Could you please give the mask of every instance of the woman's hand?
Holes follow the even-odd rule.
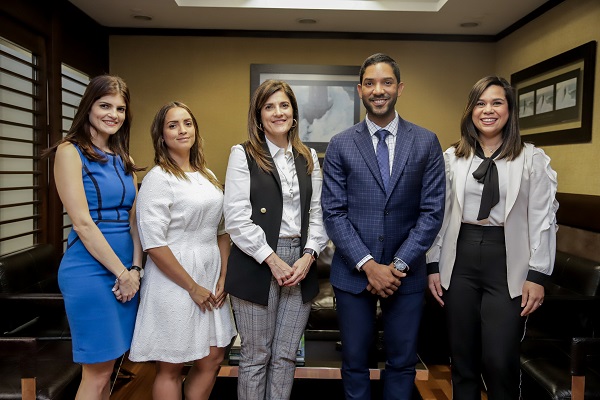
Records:
[[[534,311],[538,309],[542,304],[544,299],[544,288],[542,285],[529,281],[525,281],[522,292],[522,298],[521,307],[524,308],[520,315],[522,316],[526,316],[530,314]]]
[[[202,312],[211,311],[216,306],[217,302],[216,298],[209,290],[197,284],[188,292],[192,299],[200,308]]]
[[[315,259],[309,254],[305,254],[294,263],[292,267],[293,274],[290,278],[283,282],[283,286],[290,286],[299,285],[301,281],[305,278],[311,266]]]
[[[122,274],[116,281],[113,290],[118,301],[124,303],[131,300],[139,290],[140,285],[139,274],[135,277],[129,270],[125,270]]]
[[[443,307],[445,302],[442,300],[443,292],[440,280],[440,273],[434,273],[429,275],[428,276],[428,285],[431,292],[436,301]]]
[[[294,272],[290,266],[284,261],[274,252],[273,252],[264,260],[270,268],[273,276],[274,276],[280,286],[283,286],[285,282],[291,278]]]
[[[225,276],[220,276],[217,283],[214,296],[216,300],[216,308],[220,308],[223,304],[226,298],[227,294],[224,289]]]

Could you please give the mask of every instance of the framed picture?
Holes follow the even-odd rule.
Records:
[[[260,84],[268,79],[276,79],[285,81],[292,87],[298,103],[300,138],[306,145],[313,148],[319,153],[324,153],[331,138],[336,134],[359,122],[360,118],[360,100],[358,96],[357,88],[360,66],[287,65],[283,64],[252,64],[250,68],[251,96]]]
[[[591,132],[594,92],[596,42],[592,41],[551,58],[511,75],[511,84],[515,87],[519,109],[519,123],[524,140],[540,145],[550,145],[591,142],[592,130]]]

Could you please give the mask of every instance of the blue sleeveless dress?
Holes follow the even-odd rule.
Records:
[[[62,259],[58,273],[59,286],[63,295],[68,319],[71,331],[74,362],[87,364],[108,361],[118,358],[130,348],[138,304],[138,296],[124,304],[118,301],[111,290],[115,282],[115,275],[98,262],[87,250],[73,229],[72,229],[68,237],[67,249]],[[122,161],[119,156],[95,150],[109,158],[107,162],[89,161],[75,145],[81,157],[83,182],[90,214],[114,251],[126,267],[131,267],[133,255],[133,244],[130,232],[129,213],[135,199],[135,189],[132,175],[126,175]]]

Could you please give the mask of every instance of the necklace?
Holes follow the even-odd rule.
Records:
[[[192,178],[191,181],[193,184],[194,180],[198,185],[202,185],[202,181],[201,174],[198,172],[200,171],[185,171],[185,172],[187,176]]]
[[[296,173],[295,169],[293,169],[291,178],[289,181],[287,175],[279,166],[275,161],[276,168],[277,168],[279,172],[279,175],[283,177],[289,189],[289,197],[293,199],[294,194],[293,191],[293,181]],[[288,161],[288,155],[284,153],[284,157],[286,161],[287,163]],[[289,167],[289,162],[288,165]]]
[[[479,142],[484,151],[487,151],[491,156],[503,143],[502,141],[494,147],[489,147],[485,145],[480,141]]]

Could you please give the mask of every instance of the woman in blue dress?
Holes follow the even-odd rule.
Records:
[[[129,156],[129,142],[131,115],[129,90],[123,80],[115,76],[103,75],[91,80],[82,98],[71,128],[65,138],[50,148],[48,152],[55,152],[54,175],[59,196],[72,222],[73,228],[68,237],[67,248],[60,265],[58,275],[60,288],[63,295],[71,331],[74,361],[83,365],[82,378],[76,399],[109,399],[109,383],[115,360],[130,348],[138,303],[136,295],[139,289],[142,255],[135,219],[135,202],[137,190],[136,171],[140,170]]]

